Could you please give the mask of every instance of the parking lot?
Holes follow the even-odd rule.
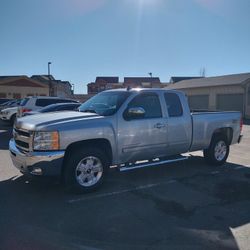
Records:
[[[243,129],[244,138],[241,144],[232,146],[227,165],[217,168],[207,165],[204,161],[200,152],[190,153],[190,159],[184,162],[166,165],[120,173],[116,169],[112,169],[105,183],[99,191],[86,195],[75,195],[67,193],[57,180],[30,180],[19,173],[13,166],[9,157],[8,146],[12,128],[0,122],[0,249],[151,249],[250,249],[250,125],[245,125]]]

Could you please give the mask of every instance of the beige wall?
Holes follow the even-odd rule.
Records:
[[[211,88],[210,87],[198,88],[186,89],[182,89],[188,96],[197,95],[209,95],[209,109],[213,109],[212,110],[216,109],[216,95],[219,94],[239,94],[244,93],[244,88],[240,86],[234,85],[236,86],[219,86]]]
[[[27,97],[29,95],[44,95],[48,96],[49,94],[49,90],[48,88],[36,87],[24,87],[12,86],[0,85],[0,93],[6,93],[6,98],[13,98],[13,94],[21,94],[21,98]]]

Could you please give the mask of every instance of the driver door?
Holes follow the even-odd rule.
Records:
[[[160,101],[159,97],[156,93],[148,92],[139,94],[132,99],[118,121],[118,148],[119,158],[122,163],[133,162],[140,160],[146,160],[166,155],[168,142],[167,133],[167,118],[162,116],[162,110]],[[127,119],[125,115],[129,108],[142,108],[146,111],[144,117]]]

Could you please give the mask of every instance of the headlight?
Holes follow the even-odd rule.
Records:
[[[59,148],[59,133],[56,131],[52,131],[54,132],[35,132],[33,142],[33,149],[35,150],[39,150],[43,151],[48,150],[58,150]]]

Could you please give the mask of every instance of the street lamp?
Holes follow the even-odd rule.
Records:
[[[52,96],[52,86],[50,74],[50,68],[51,62],[48,62],[48,71],[49,85],[49,96]]]

